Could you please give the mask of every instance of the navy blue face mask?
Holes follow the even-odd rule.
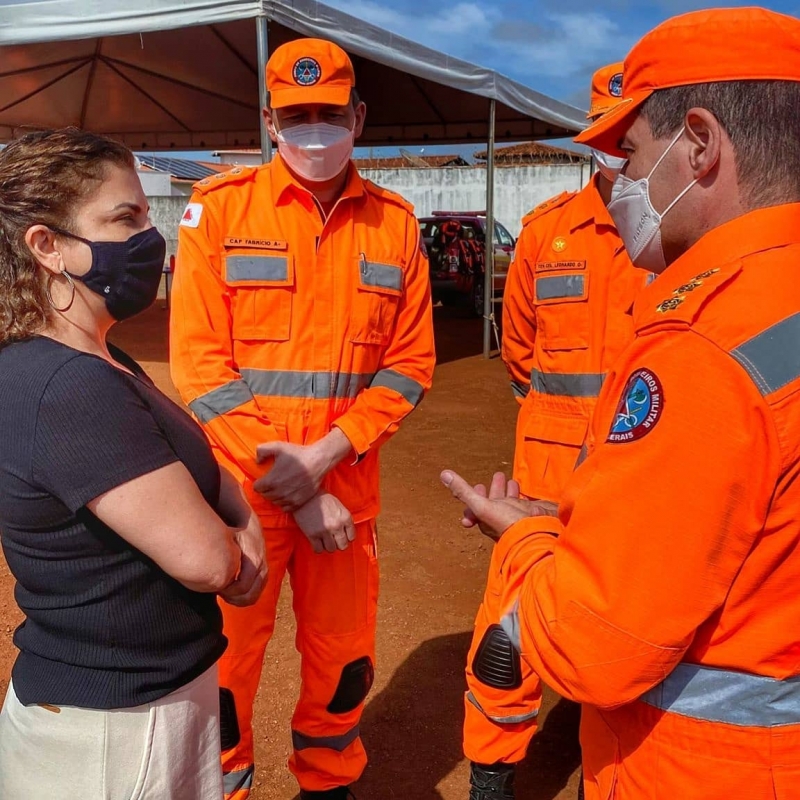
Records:
[[[80,276],[69,273],[74,279],[79,280],[91,290],[104,298],[106,306],[111,316],[120,322],[144,311],[155,302],[160,284],[166,252],[166,241],[156,228],[152,227],[120,242],[94,242],[61,229],[49,226],[54,232],[84,243],[90,247],[92,255],[92,265],[86,275]]]

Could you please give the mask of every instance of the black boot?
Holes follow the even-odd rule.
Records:
[[[470,785],[469,800],[514,800],[515,796],[514,790],[515,768],[514,764],[499,763],[488,765],[471,762]]]
[[[300,790],[300,800],[355,800],[355,796],[352,794],[347,786],[343,786],[327,790],[319,791]]]

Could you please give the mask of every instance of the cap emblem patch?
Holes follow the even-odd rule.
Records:
[[[296,83],[301,86],[312,86],[319,82],[322,76],[322,71],[318,62],[314,59],[310,57],[305,57],[298,60],[293,67],[293,78]]]

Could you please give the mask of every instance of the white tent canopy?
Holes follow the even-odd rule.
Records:
[[[312,0],[6,0],[0,7],[0,141],[9,141],[29,129],[73,124],[120,138],[136,149],[177,150],[259,146],[259,71],[255,19],[268,19],[270,49],[299,36],[318,36],[335,41],[349,52],[355,65],[360,93],[369,105],[368,125],[359,145],[484,142],[488,139],[489,101],[496,100],[496,138],[500,141],[562,137],[576,133],[584,125],[583,113],[491,71],[429,49]]]

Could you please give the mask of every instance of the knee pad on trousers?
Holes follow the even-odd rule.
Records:
[[[511,690],[518,688],[522,685],[521,660],[519,652],[515,649],[509,637],[500,625],[495,624],[489,627],[484,634],[472,663],[472,671],[476,678],[482,683],[492,688]]]
[[[374,668],[370,658],[366,656],[349,663],[343,668],[335,694],[327,709],[328,713],[335,714],[342,714],[350,712],[359,706],[366,698],[372,686],[374,679]]]
[[[239,744],[241,738],[236,711],[236,707],[233,692],[229,689],[220,687],[219,691],[220,703],[220,729],[221,751],[226,751],[233,748]]]

